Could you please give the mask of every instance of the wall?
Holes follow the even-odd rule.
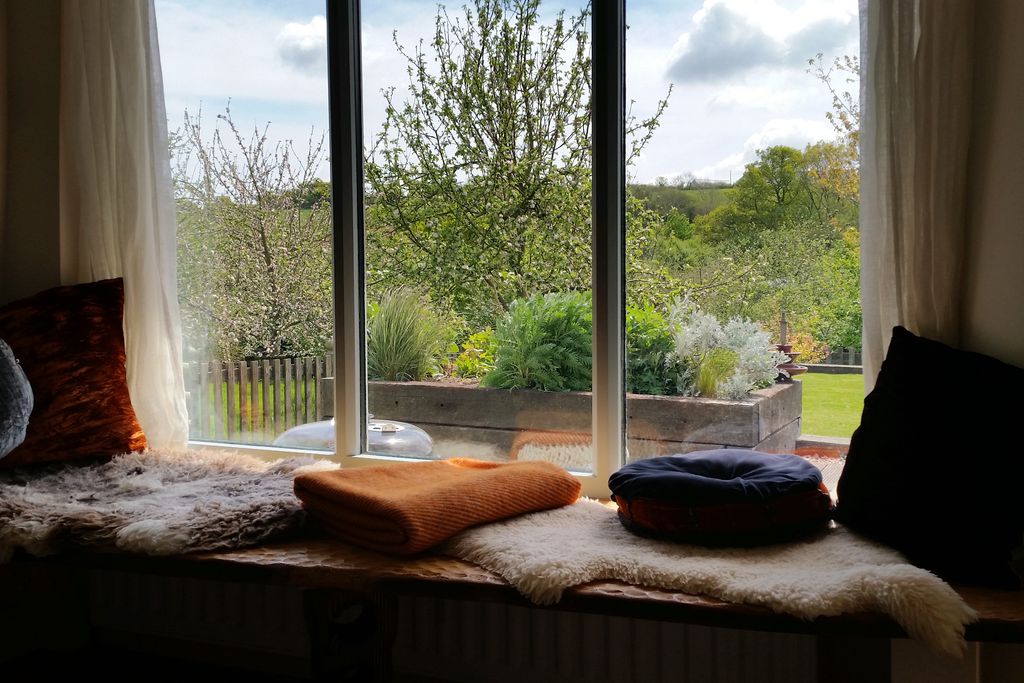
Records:
[[[57,119],[59,92],[59,0],[34,0],[30,2],[6,2],[7,35],[0,38],[0,49],[6,49],[7,75],[7,157],[6,180],[0,230],[5,239],[0,246],[0,304],[59,284],[58,134]]]
[[[973,127],[970,151],[968,199],[970,246],[968,257],[968,287],[965,293],[968,313],[965,321],[964,340],[968,348],[990,354],[1015,365],[1024,366],[1024,187],[1024,17],[1024,4],[1016,0],[991,0],[976,4],[976,29]]]

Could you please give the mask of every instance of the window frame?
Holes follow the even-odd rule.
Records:
[[[346,2],[327,2],[328,92],[330,131],[333,242],[335,382],[334,386],[335,454],[350,460],[361,454],[366,428],[365,316],[363,181],[362,102],[360,0],[350,0]]]
[[[624,463],[626,427],[625,402],[625,235],[626,231],[625,120],[626,115],[625,48],[625,0],[592,3],[591,49],[592,53],[592,197],[593,259],[592,282],[593,309],[592,364],[592,415],[594,472],[582,478],[584,495],[608,496],[608,477]]]
[[[593,373],[592,414],[593,472],[579,474],[585,496],[608,496],[607,479],[625,460],[625,113],[625,1],[617,0],[592,4],[591,27],[592,86],[592,281],[593,315],[592,351]],[[327,3],[328,63],[334,234],[336,456],[346,465],[368,464],[382,459],[362,453],[366,427],[365,326],[363,255],[363,169],[360,1]]]
[[[591,18],[592,132],[592,416],[593,472],[574,472],[581,482],[583,496],[608,497],[608,477],[624,463],[626,427],[625,396],[625,1],[593,2]],[[363,466],[407,459],[364,453],[367,407],[365,360],[364,200],[360,0],[326,3],[333,238],[334,348],[335,459],[344,466]],[[299,449],[190,440],[193,446],[224,447],[264,457],[306,452]]]

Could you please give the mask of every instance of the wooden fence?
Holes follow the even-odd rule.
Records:
[[[862,354],[861,350],[850,347],[835,349],[820,363],[824,364],[845,365],[851,365],[858,366],[862,365]]]
[[[323,395],[323,378],[333,376],[333,357],[282,357],[242,361],[213,361],[184,363],[184,372],[191,439],[267,444],[290,427],[327,418],[334,398]]]

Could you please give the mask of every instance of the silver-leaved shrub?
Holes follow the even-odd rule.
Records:
[[[775,348],[768,333],[755,323],[745,318],[733,318],[723,325],[712,315],[702,311],[688,299],[675,301],[670,310],[668,320],[672,330],[676,357],[681,361],[680,366],[692,369],[679,377],[679,393],[686,395],[703,395],[711,397],[738,399],[757,389],[772,385],[779,373],[778,365],[787,361],[788,357]],[[726,349],[734,353],[727,356],[732,362],[723,365],[720,349]],[[700,383],[705,392],[698,391],[696,378],[701,375],[702,365],[706,370]],[[709,365],[713,360],[716,379],[708,380]]]

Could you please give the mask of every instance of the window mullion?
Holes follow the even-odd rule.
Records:
[[[625,417],[624,401],[625,291],[624,255],[625,249],[625,12],[624,1],[599,2],[593,4],[592,57],[593,96],[592,115],[593,174],[592,181],[593,233],[593,443],[596,462],[593,480],[585,484],[585,493],[592,495],[607,495],[606,480],[620,465],[624,449]]]
[[[363,167],[360,22],[358,1],[327,2],[331,160],[334,266],[335,339],[335,391],[336,451],[338,455],[352,456],[362,453],[366,426],[364,344],[365,335],[363,253]]]

